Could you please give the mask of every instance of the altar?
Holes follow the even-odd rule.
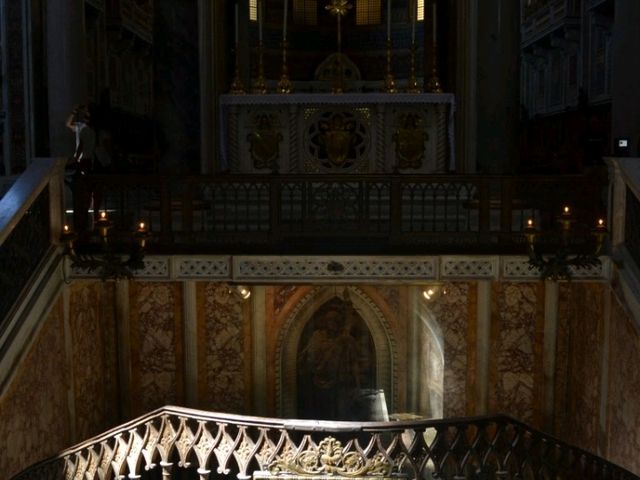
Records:
[[[221,95],[220,108],[222,131],[221,158],[223,167],[232,173],[266,173],[275,172],[292,174],[351,173],[359,174],[396,172],[411,174],[442,173],[455,171],[454,128],[455,98],[453,94],[422,93],[348,93],[340,94],[318,93],[296,93],[292,94],[238,95]]]

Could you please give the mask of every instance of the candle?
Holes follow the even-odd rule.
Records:
[[[239,20],[238,5],[236,2],[235,7],[235,42],[236,46],[238,45],[239,41]]]
[[[413,45],[415,42],[415,28],[417,9],[417,5],[414,0],[411,4],[412,5],[411,12],[411,25],[412,29],[411,34],[411,39]]]
[[[259,43],[261,44],[263,40],[263,13],[262,9],[263,5],[263,0],[258,0],[258,9],[257,14],[258,18],[259,34]]]
[[[432,12],[433,20],[432,18],[433,26],[432,32],[433,38],[433,44],[435,45],[437,42],[437,5],[435,1],[434,2],[432,6]]]
[[[527,220],[527,225],[524,230],[525,232],[525,237],[527,241],[527,243],[530,249],[533,249],[533,247],[535,240],[536,232],[534,226],[534,222],[531,218]]]
[[[391,0],[387,0],[387,41],[391,41]]]
[[[146,232],[146,227],[145,223],[141,221],[138,226],[138,232],[142,233]]]
[[[287,21],[288,17],[287,12],[288,4],[288,0],[284,0],[284,4],[283,25],[283,42],[286,42],[287,38]]]

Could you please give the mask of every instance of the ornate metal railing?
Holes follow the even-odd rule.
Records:
[[[478,253],[493,249],[503,252],[520,248],[523,241],[521,233],[527,218],[533,218],[541,230],[554,228],[563,205],[570,204],[578,219],[590,225],[607,209],[602,200],[605,180],[576,176],[549,176],[505,177],[461,175],[221,175],[216,177],[202,176],[133,176],[105,175],[82,178],[82,188],[93,193],[99,207],[107,210],[121,231],[132,229],[137,219],[147,219],[155,236],[151,247],[158,252],[175,253],[182,251],[202,253],[212,250],[291,253],[348,253],[352,252],[399,253],[434,251]],[[88,194],[84,194],[85,206],[76,201],[76,211],[86,211]]]
[[[288,420],[221,414],[175,407],[164,407],[67,450],[18,474],[14,479],[92,479],[138,478],[147,471],[158,471],[165,478],[219,478],[320,478],[491,479],[545,479],[549,478],[586,479],[638,479],[635,475],[592,454],[569,445],[505,416],[402,422],[343,422]]]

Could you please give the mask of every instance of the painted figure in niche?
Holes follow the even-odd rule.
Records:
[[[375,351],[371,335],[364,321],[348,300],[343,300],[336,297],[321,306],[305,326],[298,349],[297,364],[298,398],[298,417],[303,418],[330,419],[335,420],[364,420],[368,415],[367,409],[363,407],[364,398],[375,386]]]

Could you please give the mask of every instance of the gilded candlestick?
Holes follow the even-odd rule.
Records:
[[[392,69],[392,43],[389,38],[386,43],[386,50],[387,48],[386,57],[386,69],[384,89],[386,93],[396,93],[397,91],[395,80]]]
[[[288,75],[287,56],[287,41],[283,39],[282,46],[282,56],[281,77],[278,83],[278,92],[284,94],[291,93],[292,89],[292,84],[290,80]]]
[[[411,47],[410,62],[410,71],[408,81],[407,89],[407,93],[422,93],[422,89],[419,87],[416,76],[415,60],[416,54],[416,46],[415,41],[412,41]]]
[[[235,68],[234,77],[231,85],[230,92],[232,94],[244,94],[246,93],[244,85],[241,78],[240,69],[240,58],[239,54],[238,43],[236,43],[235,50]]]
[[[264,42],[260,41],[258,47],[258,74],[253,86],[252,92],[258,94],[267,94],[267,89],[266,80],[264,74],[264,67],[263,58],[264,48],[263,43]]]
[[[427,84],[427,91],[431,93],[443,93],[443,91],[438,77],[437,68],[437,44],[434,43],[433,48],[433,62],[431,75],[429,80]]]

